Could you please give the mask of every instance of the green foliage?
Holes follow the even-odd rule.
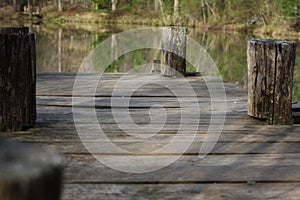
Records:
[[[179,15],[175,17],[179,17],[185,24],[187,21],[192,22],[208,24],[249,24],[249,22],[256,21],[252,24],[268,25],[281,19],[297,19],[300,15],[300,0],[179,0]],[[137,19],[148,19],[163,20],[165,26],[170,21],[174,24],[174,19],[171,18],[174,14],[174,0],[117,0],[117,10],[115,13],[119,15],[139,16]],[[89,0],[91,8],[96,9],[101,12],[110,13],[112,8],[112,0]],[[35,5],[45,4],[46,0],[38,0],[33,1]],[[67,3],[67,1],[62,1],[65,9],[66,8],[73,5]],[[0,2],[6,2],[12,5],[13,0],[0,0]],[[16,1],[19,5],[23,0],[21,1]],[[48,1],[53,3],[54,1]]]
[[[65,19],[62,17],[52,17],[54,18],[49,18],[49,22],[53,23],[54,24],[60,24],[61,25],[65,23]]]
[[[174,4],[173,0],[164,0],[163,2],[163,6],[165,14],[167,14],[172,15],[173,13],[173,2]]]
[[[246,0],[240,0],[238,1],[231,1],[230,7],[228,8],[234,16],[235,18],[240,20],[246,22],[252,18],[258,16],[261,9],[261,5],[263,5],[261,0],[250,0],[252,1]]]
[[[110,0],[92,0],[92,2],[98,6],[98,9],[109,9],[109,6]]]
[[[186,14],[194,18],[202,21],[205,23],[221,23],[219,22],[226,23],[246,23],[250,20],[262,15],[267,16],[265,12],[270,12],[270,8],[273,8],[272,3],[267,0],[234,0],[204,0],[198,1],[190,0],[181,1],[181,10]]]
[[[181,12],[186,13],[187,13],[194,18],[199,19],[201,19],[202,15],[201,10],[201,1],[187,0],[183,1],[181,1],[181,7],[180,5],[181,9],[180,8]]]
[[[277,0],[276,2],[282,14],[285,18],[291,19],[297,17],[299,17],[300,11],[299,9],[298,11],[300,4],[300,0]]]

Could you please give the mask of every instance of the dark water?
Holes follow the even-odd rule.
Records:
[[[86,27],[80,27],[75,25],[71,26],[63,26],[49,27],[42,25],[33,29],[36,35],[37,49],[37,72],[77,72],[85,57],[99,44],[104,40],[122,31],[132,29],[135,27],[124,27],[120,28],[112,27],[93,27],[93,25]],[[225,81],[237,84],[241,87],[246,88],[247,80],[247,67],[246,48],[248,35],[235,33],[213,32],[205,32],[200,30],[189,28],[188,33],[189,37],[195,40],[204,48],[205,48],[216,64],[220,73]],[[153,50],[141,50],[129,53],[120,57],[110,66],[106,68],[106,72],[126,72],[143,64],[153,62],[153,59],[159,57],[159,51]],[[294,100],[300,101],[300,58],[300,46],[297,52],[297,56],[294,74],[294,88],[293,86]],[[98,72],[101,67],[99,68],[86,69],[89,72]],[[187,69],[190,71],[196,70],[191,66]]]

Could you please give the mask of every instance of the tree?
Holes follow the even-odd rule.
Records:
[[[111,8],[114,13],[117,9],[117,0],[111,0]]]
[[[174,0],[174,14],[173,14],[176,18],[179,14],[179,0]]]
[[[62,11],[62,4],[61,0],[58,0],[58,11]]]
[[[163,14],[164,13],[162,0],[154,0],[154,5],[155,11],[159,11],[157,10],[160,9],[162,16]]]
[[[280,9],[281,12],[284,17],[289,19],[293,19],[299,16],[300,2],[300,0],[276,0],[277,4]]]

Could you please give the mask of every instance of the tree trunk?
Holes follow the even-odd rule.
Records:
[[[62,4],[61,0],[58,0],[58,11],[62,11]]]
[[[117,0],[111,0],[111,5],[113,13],[114,12],[117,10]]]
[[[164,15],[163,5],[162,0],[154,0],[154,6],[155,4],[154,8],[155,6],[155,11],[158,11],[158,7],[161,11],[161,14]]]
[[[14,7],[16,11],[20,11],[17,9],[17,0],[13,0],[13,7]]]
[[[202,10],[202,15],[203,23],[206,24],[207,22],[207,13],[206,4],[204,0],[202,0],[201,4]]]
[[[35,45],[34,35],[32,33],[28,33],[28,28],[4,28],[0,30],[0,100],[0,131],[12,131],[25,130],[30,127],[34,127],[36,116],[36,93],[35,89],[36,85],[36,68]]]
[[[292,96],[293,68],[295,63],[296,43],[295,41],[273,40],[251,39],[248,42],[247,57],[248,55],[248,114],[253,117],[261,119],[267,119],[268,124],[280,125],[281,124],[291,124],[292,122],[291,102]]]
[[[185,61],[186,55],[186,27],[169,27],[163,29],[162,36],[162,75],[166,76],[177,77],[184,76],[186,71],[186,59]]]
[[[60,193],[61,189],[60,188],[62,180],[63,163],[61,158],[57,155],[39,146],[31,144],[23,144],[10,140],[2,140],[0,143],[0,198],[2,200],[59,200]]]
[[[174,17],[178,17],[179,13],[179,0],[174,0],[174,14],[173,12]]]

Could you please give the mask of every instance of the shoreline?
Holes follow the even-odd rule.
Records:
[[[192,20],[184,16],[174,19],[173,16],[167,15],[161,18],[150,16],[143,17],[133,14],[121,14],[107,13],[96,11],[87,11],[77,7],[76,6],[66,10],[60,11],[56,11],[54,7],[49,6],[44,8],[43,8],[40,14],[42,18],[33,17],[32,22],[34,24],[41,24],[49,25],[53,24],[62,25],[70,24],[83,25],[90,24],[88,25],[98,24],[110,26],[115,25],[119,27],[134,26],[140,27],[141,26],[151,26],[155,27],[168,26],[184,26],[202,30],[205,31],[212,31],[233,32],[249,34],[265,37],[279,37],[300,38],[300,32],[293,30],[291,23],[283,22],[280,25],[276,24],[272,24],[268,25],[260,24],[253,25],[237,23],[210,23],[204,24],[203,22],[196,20]],[[22,13],[15,12],[10,6],[0,8],[0,14],[1,26],[20,26],[30,23],[29,17]]]

